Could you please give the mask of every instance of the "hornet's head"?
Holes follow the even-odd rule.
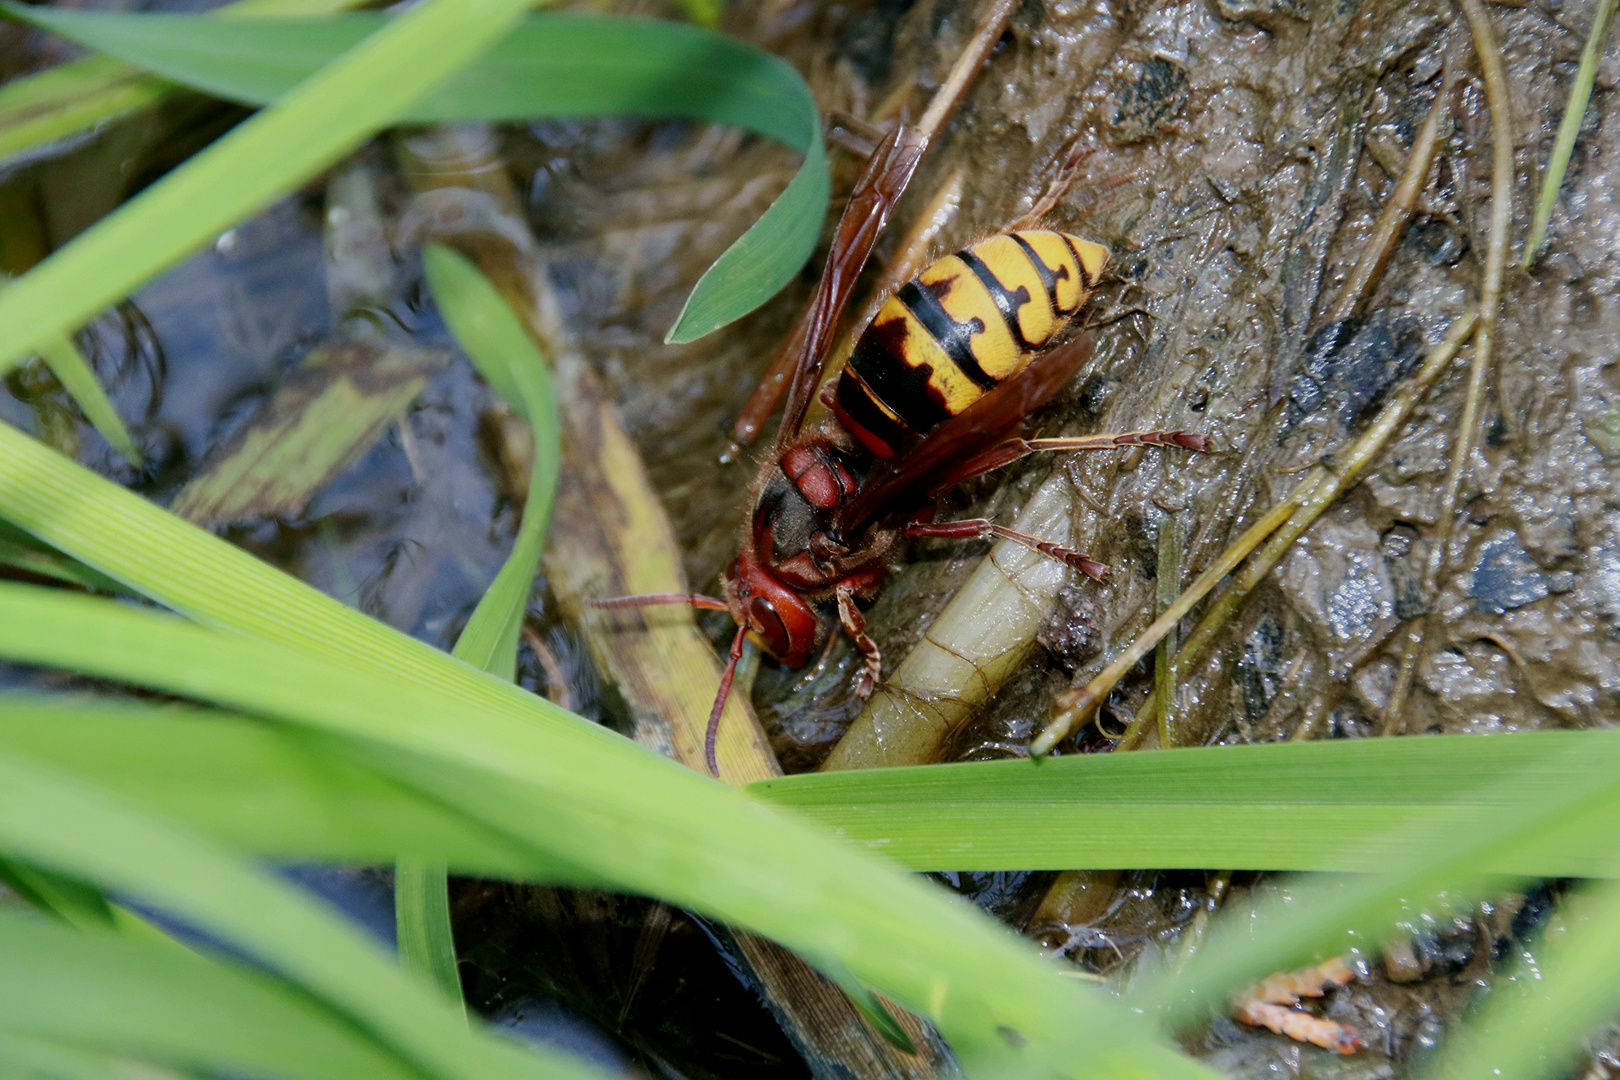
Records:
[[[751,547],[746,545],[723,577],[724,594],[731,616],[758,645],[787,666],[796,667],[807,663],[816,643],[820,622],[816,612],[801,594],[788,587],[761,564]]]

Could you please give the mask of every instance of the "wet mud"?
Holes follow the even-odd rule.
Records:
[[[1114,260],[1086,315],[1097,346],[1088,372],[1032,422],[1042,435],[1179,427],[1210,434],[1215,451],[1194,458],[1153,447],[1029,460],[945,494],[944,511],[1007,521],[1052,473],[1073,485],[1073,543],[1114,568],[1109,584],[1075,583],[1042,633],[1031,663],[946,743],[949,760],[1019,755],[1063,686],[1094,673],[1154,617],[1158,532],[1173,520],[1184,535],[1183,584],[1365,419],[1480,292],[1490,193],[1490,120],[1461,12],[1438,0],[1026,0],[962,110],[929,153],[878,252],[880,262],[953,171],[968,176],[960,208],[933,244],[939,255],[991,234],[1026,212],[1074,140],[1083,148],[1082,179],[1048,222],[1107,245]],[[1431,583],[1427,569],[1464,394],[1465,362],[1455,363],[1363,481],[1306,534],[1177,689],[1178,724],[1194,744],[1588,727],[1620,721],[1620,256],[1620,126],[1610,122],[1620,61],[1609,49],[1541,257],[1507,279],[1480,450],[1463,483],[1452,558]],[[618,403],[674,525],[692,587],[708,591],[734,552],[755,460],[720,464],[733,420],[813,286],[816,264],[760,312],[692,345],[661,344],[695,278],[769,203],[797,167],[789,151],[728,129],[623,121],[548,121],[505,132],[503,145],[574,335]],[[165,503],[340,323],[323,290],[319,191],[284,201],[148,288],[84,339],[151,464],[131,473],[36,370],[10,377],[0,416],[40,433],[93,467]],[[229,538],[398,627],[447,648],[496,568],[517,523],[507,418],[464,364],[434,374],[406,415],[298,515],[229,525]],[[1367,1033],[1372,1047],[1346,1059],[1218,1019],[1186,1045],[1227,1074],[1367,1078],[1409,1074],[1558,899],[1544,889],[1465,912],[1422,917],[1321,1008]],[[883,0],[851,7],[800,0],[760,0],[728,9],[723,28],[785,55],[807,76],[823,109],[881,123],[915,113],[972,29],[977,6],[960,0]],[[557,894],[523,897],[469,884],[458,909],[484,1004],[498,1009],[532,993],[569,1000],[606,1027],[626,1023],[622,997],[666,1004],[680,995],[679,977],[635,992],[646,904]],[[1514,264],[1593,5],[1548,1],[1487,8],[1506,54],[1515,135]],[[1118,974],[1174,951],[1208,893],[1205,873],[1126,874],[1087,921],[1041,938],[1084,970]],[[130,156],[162,164],[150,134],[113,136],[0,177],[11,273],[60,241],[133,187],[94,185],[75,208],[61,192]],[[753,698],[785,769],[816,768],[858,708],[849,691],[856,661],[845,646],[819,674],[761,665]],[[1435,167],[1387,273],[1355,318],[1328,318],[1431,104],[1441,91],[1454,95]],[[988,546],[927,544],[898,572],[867,616],[873,637],[892,663],[915,644]],[[678,1021],[657,1013],[625,1038],[641,1067],[696,1077],[796,1073],[762,1012],[729,1051],[682,1035],[658,1066],[655,1035]],[[525,647],[521,681],[540,692],[563,683],[584,716],[623,725],[625,712],[541,587],[530,620],[549,657]],[[946,881],[1018,926],[1029,922],[1049,875],[956,876]],[[388,318],[413,346],[450,344],[403,250]],[[1144,664],[1063,751],[1101,753],[1146,700],[1152,670]],[[610,959],[597,979],[534,975],[533,949],[564,950],[587,923]],[[694,964],[704,1001],[748,1002],[711,953]],[[1411,694],[1399,715],[1385,715],[1406,648],[1426,622]],[[669,925],[684,957],[712,950],[703,927],[678,917]],[[832,149],[835,205],[860,164],[849,150]],[[1236,877],[1225,903],[1287,885]],[[1594,1042],[1598,1068],[1619,1069],[1618,1036]],[[204,109],[189,130],[211,133],[230,115]],[[618,999],[586,1007],[611,972]]]

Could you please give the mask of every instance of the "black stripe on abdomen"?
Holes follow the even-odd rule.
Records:
[[[950,414],[928,383],[933,368],[927,363],[907,363],[907,327],[904,320],[896,318],[873,322],[860,337],[848,363],[874,395],[916,434],[924,434],[945,420]]]
[[[837,381],[834,410],[845,425],[867,449],[879,458],[893,459],[916,440],[903,425],[883,411],[872,399],[867,389],[853,372],[845,372]]]
[[[955,321],[931,292],[916,279],[911,279],[897,291],[896,298],[907,307],[939,345],[964,376],[984,390],[993,389],[999,382],[982,369],[972,351],[972,336],[985,330],[984,323],[975,316],[965,323]]]
[[[1019,349],[1024,352],[1032,351],[1037,347],[1025,339],[1018,318],[1018,309],[1031,300],[1028,289],[1021,284],[1016,291],[1010,292],[988,266],[970,249],[964,249],[956,253],[956,257],[963,261],[986,288],[1002,315],[1008,329]]]
[[[1070,310],[1059,305],[1056,292],[1056,283],[1069,277],[1068,266],[1060,266],[1056,270],[1046,265],[1033,247],[1021,236],[1015,233],[1008,234],[1023,250],[1041,278],[1043,284],[1047,291],[1050,305],[1054,313],[1069,314]]]

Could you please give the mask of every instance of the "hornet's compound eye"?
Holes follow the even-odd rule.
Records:
[[[755,597],[749,605],[748,613],[749,629],[757,635],[767,650],[774,656],[785,656],[791,649],[788,632],[782,619],[770,602],[762,597]]]

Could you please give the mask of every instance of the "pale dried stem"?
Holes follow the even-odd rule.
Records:
[[[1429,556],[1424,592],[1432,599],[1451,556],[1450,549],[1462,485],[1476,450],[1486,381],[1489,373],[1507,258],[1507,246],[1512,213],[1513,147],[1507,84],[1500,50],[1480,0],[1458,0],[1470,23],[1491,116],[1493,145],[1493,184],[1489,239],[1479,309],[1480,315],[1462,415],[1443,491],[1434,540]]]
[[[1440,144],[1439,133],[1450,113],[1451,75],[1448,71],[1422,126],[1416,136],[1399,180],[1376,221],[1360,258],[1341,290],[1327,320],[1335,322],[1351,317],[1365,307],[1389,263],[1401,235],[1422,194]]]
[[[996,0],[990,12],[979,24],[973,36],[934,95],[928,107],[916,126],[926,139],[931,139],[955,111],[969,82],[973,79],[1001,35],[1007,22],[1023,0]]]
[[[1421,619],[1408,630],[1395,680],[1381,716],[1381,734],[1387,738],[1401,733],[1401,718],[1413,684],[1426,632],[1426,619]]]

